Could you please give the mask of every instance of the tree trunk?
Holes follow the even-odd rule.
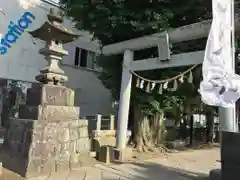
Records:
[[[137,105],[133,105],[133,126],[132,130],[133,129],[132,133],[133,139],[133,143],[134,143],[136,148],[138,148],[142,146],[143,144],[140,131],[139,132],[140,127],[138,127],[139,125],[138,121],[139,122],[141,118],[141,110],[139,106]]]
[[[191,147],[193,145],[193,141],[194,131],[193,133],[194,129],[194,126],[193,128],[194,123],[193,116],[190,116],[190,133],[189,131],[190,135],[190,138],[189,143]]]
[[[154,116],[154,120],[153,122],[154,124],[152,126],[152,130],[154,134],[155,144],[162,144],[164,142],[166,134],[166,131],[164,121],[164,114],[162,113],[158,113]]]
[[[188,132],[187,134],[187,121],[186,117],[183,117],[183,121],[180,125],[180,130],[181,138],[182,140],[186,140]]]
[[[152,117],[145,115],[141,112],[141,108],[138,106],[134,106],[134,120],[133,137],[133,141],[137,150],[141,152],[144,151],[144,152],[151,151],[156,151],[156,145],[162,142],[164,137],[165,129],[163,125],[163,115],[157,113],[155,117],[152,116]]]
[[[213,143],[214,141],[214,135],[213,137],[214,129],[214,116],[213,111],[210,111],[206,113],[206,120],[207,120],[206,124],[207,122],[206,127],[207,127],[206,134],[206,141],[209,143]]]

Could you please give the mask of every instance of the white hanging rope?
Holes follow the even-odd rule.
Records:
[[[154,80],[148,79],[139,75],[135,72],[131,70],[128,68],[131,73],[140,79],[146,81],[146,82],[157,83],[162,83],[172,81],[178,79],[187,74],[197,67],[199,65],[195,65],[185,71],[173,77],[161,80]],[[127,66],[123,64],[124,67],[127,68]]]

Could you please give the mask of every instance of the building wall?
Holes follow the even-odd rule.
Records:
[[[109,91],[103,87],[100,80],[97,79],[98,73],[96,70],[90,70],[86,68],[74,67],[74,55],[76,46],[95,52],[97,52],[98,46],[94,43],[90,42],[92,37],[88,32],[80,32],[73,28],[73,23],[69,20],[65,19],[64,24],[65,27],[70,28],[74,31],[77,32],[83,36],[71,43],[63,46],[69,51],[69,55],[65,57],[62,62],[62,67],[66,72],[69,77],[69,87],[73,88],[77,88],[77,96],[79,97],[76,101],[77,105],[81,105],[81,111],[83,116],[92,115],[99,113],[106,114],[110,113],[111,107],[111,98]],[[0,54],[0,78],[19,80],[24,81],[35,82],[35,77],[39,72],[39,70],[45,67],[47,63],[43,56],[38,53],[39,49],[44,46],[44,42],[34,39],[26,32],[25,32],[9,50],[8,48],[8,53],[2,56]],[[36,18],[29,29],[29,31],[37,29],[43,24],[47,17],[47,13],[51,5],[40,0],[11,0],[7,1],[0,1],[0,7],[7,15],[0,12],[0,34],[4,35],[8,30],[9,21],[17,22],[24,12],[28,11],[35,15]],[[34,2],[32,6],[28,6],[28,9],[24,9],[19,3],[24,3],[24,1]],[[87,62],[91,64],[93,62]]]
[[[99,113],[103,115],[109,115],[110,112],[112,112],[112,103],[110,93],[106,90],[97,77],[98,75],[99,74],[90,70],[79,70],[79,68],[75,68],[71,66],[67,65],[64,65],[63,68],[64,69],[66,74],[69,78],[68,85],[71,87],[76,89],[75,92],[76,97],[75,102],[76,105],[80,105],[80,113],[82,117],[87,116],[96,115],[94,114]],[[86,78],[79,78],[81,77],[88,77]]]

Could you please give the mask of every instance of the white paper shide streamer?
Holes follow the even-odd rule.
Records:
[[[130,72],[137,77],[136,82],[136,87],[148,93],[150,93],[154,91],[161,95],[165,92],[174,92],[178,90],[179,84],[182,84],[187,78],[187,82],[191,84],[193,83],[193,77],[192,70],[198,65],[194,65],[194,66],[183,72],[173,77],[162,80],[155,80],[147,79],[143,77],[132,71]],[[188,76],[188,78],[184,77],[187,76]]]
[[[226,107],[234,107],[236,102],[240,96],[240,76],[236,75],[233,70],[234,55],[233,50],[233,43],[231,40],[234,24],[234,20],[232,6],[233,0],[212,0],[213,12],[213,19],[207,43],[205,53],[202,70],[203,74],[203,81],[201,82],[199,91],[202,97],[202,101],[206,104],[215,106]]]

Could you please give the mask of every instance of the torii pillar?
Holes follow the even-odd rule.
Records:
[[[130,71],[129,70],[130,65],[134,58],[134,53],[132,50],[126,49],[124,53],[123,65],[122,70],[121,86],[120,95],[120,99],[118,115],[117,138],[117,142],[116,146],[117,150],[122,151],[126,148],[127,138],[127,132],[128,122],[129,110],[131,93],[132,75]]]
[[[128,132],[128,127],[129,109],[131,96],[132,74],[130,71],[134,58],[134,51],[128,48],[127,47],[124,51],[123,65],[122,70],[121,87],[120,94],[120,98],[118,114],[118,118],[117,123],[118,121],[117,132],[117,141],[116,145],[115,158],[119,160],[122,160],[131,158],[131,153],[132,149],[128,148],[126,148]],[[170,53],[169,46],[168,33],[163,33],[165,34],[161,37],[156,37],[150,38],[150,41],[155,41],[158,48],[158,51],[159,55],[158,60],[165,60],[170,59]],[[141,65],[144,66],[144,70],[148,70],[149,69],[145,62]],[[143,47],[145,48],[138,48],[140,49],[144,49],[148,47]],[[145,39],[143,43],[147,43]]]

